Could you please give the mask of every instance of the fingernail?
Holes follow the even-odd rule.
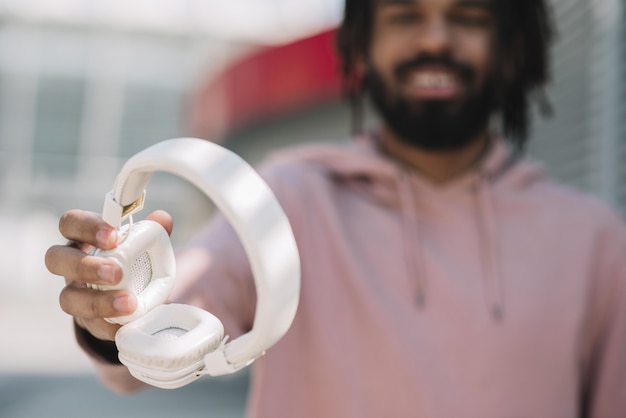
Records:
[[[97,232],[96,237],[98,241],[103,247],[107,247],[114,246],[116,242],[117,238],[115,230],[102,229]]]
[[[98,268],[97,273],[98,278],[102,281],[110,284],[114,284],[116,280],[115,273],[115,267],[109,264],[105,264],[103,265],[102,265]]]
[[[128,297],[129,296],[119,296],[114,299],[113,300],[113,307],[116,311],[121,312],[129,312],[131,311],[130,306],[130,301]]]

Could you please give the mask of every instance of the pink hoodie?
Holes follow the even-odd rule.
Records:
[[[299,311],[287,335],[254,364],[247,416],[255,418],[413,417],[428,418],[531,418],[626,417],[626,227],[616,214],[597,200],[547,180],[537,164],[524,159],[511,166],[507,147],[499,142],[478,169],[444,186],[434,186],[416,173],[380,155],[371,141],[365,138],[344,146],[324,145],[297,148],[272,159],[261,169],[291,219],[301,256],[303,280]],[[232,338],[247,330],[253,320],[255,293],[244,252],[229,226],[219,217],[177,256],[180,276],[175,299],[203,307],[220,317]],[[133,386],[123,367],[100,365],[101,376],[108,385],[119,390]]]

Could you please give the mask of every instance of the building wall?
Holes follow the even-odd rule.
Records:
[[[626,119],[624,71],[626,67],[624,56],[624,6],[622,0],[552,0],[559,31],[559,37],[554,52],[554,82],[548,93],[556,111],[553,118],[545,120],[537,119],[530,149],[531,154],[545,162],[548,169],[554,176],[568,183],[597,194],[614,203],[619,204],[622,211],[626,211],[626,203],[622,198],[626,181],[620,154],[624,152]]]
[[[114,177],[124,160],[137,151],[157,141],[185,134],[184,110],[186,98],[197,79],[213,71],[212,62],[224,63],[229,53],[218,44],[201,37],[168,36],[157,33],[120,32],[53,25],[36,25],[17,21],[4,23],[0,28],[0,146],[0,194],[3,212],[18,213],[39,208],[59,214],[73,206],[100,210],[104,193],[111,188]],[[183,182],[164,180],[164,187],[175,189],[152,195],[150,202],[167,205],[171,195],[187,188]],[[178,204],[173,211],[184,212]]]
[[[12,20],[5,17],[0,23],[0,224],[3,232],[0,242],[0,262],[4,266],[0,281],[0,306],[6,309],[13,303],[22,305],[27,301],[54,301],[63,281],[50,275],[44,268],[44,253],[49,246],[63,242],[57,230],[58,219],[62,213],[72,208],[101,211],[105,193],[110,190],[119,168],[130,155],[155,142],[172,137],[185,135],[185,105],[187,97],[199,78],[205,77],[226,63],[236,46],[229,48],[204,36],[180,36],[156,32],[122,31],[103,28]],[[210,202],[193,187],[172,176],[158,174],[154,178],[143,217],[152,209],[162,208],[171,212],[178,220],[173,239],[177,241],[188,237],[197,227],[196,223],[184,219],[201,220],[209,216]]]
[[[619,203],[626,213],[626,122],[626,34],[626,7],[622,2],[621,11],[622,11],[620,20],[621,24],[621,30],[620,37],[618,41],[619,51],[619,56],[622,64],[620,69],[619,78],[621,84],[617,89],[620,93],[620,103],[618,113],[619,124],[620,128],[618,136],[621,150],[617,153],[617,164],[619,171],[618,189]]]

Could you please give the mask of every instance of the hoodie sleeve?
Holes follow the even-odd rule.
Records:
[[[598,272],[592,284],[592,311],[586,347],[586,367],[583,400],[586,411],[582,416],[601,418],[623,417],[626,410],[626,226],[619,220],[615,220],[606,232],[603,244],[599,246],[599,260],[596,271]]]

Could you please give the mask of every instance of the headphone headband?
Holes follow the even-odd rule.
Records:
[[[291,325],[297,309],[300,287],[300,261],[293,233],[286,215],[267,184],[248,163],[234,153],[216,144],[198,138],[175,138],[158,143],[136,154],[127,161],[116,178],[113,189],[106,197],[102,216],[109,225],[119,228],[126,217],[142,209],[146,188],[154,172],[165,171],[187,180],[207,195],[227,219],[240,238],[249,259],[256,287],[257,301],[255,316],[252,330],[228,343],[205,357],[207,373],[215,375],[230,373],[251,363],[282,337]]]

